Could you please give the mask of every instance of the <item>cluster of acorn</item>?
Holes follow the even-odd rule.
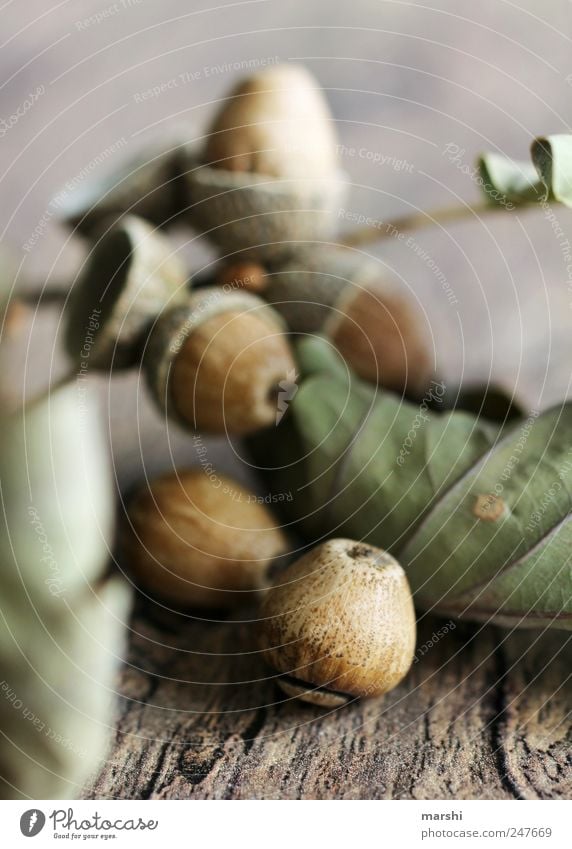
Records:
[[[92,250],[67,306],[67,348],[74,361],[89,369],[142,368],[150,393],[161,412],[191,432],[249,435],[275,424],[280,390],[297,373],[288,334],[325,334],[359,376],[401,392],[418,393],[429,383],[431,358],[413,305],[380,277],[377,264],[335,242],[335,210],[346,184],[336,165],[336,141],[327,106],[310,74],[296,66],[276,66],[246,80],[224,102],[199,153],[183,146],[129,169],[106,191],[83,199],[83,207],[70,211],[69,220],[93,239]],[[170,474],[151,483],[131,500],[121,540],[125,561],[140,585],[154,595],[177,605],[221,608],[264,597],[260,615],[263,651],[286,693],[329,707],[354,698],[387,692],[403,678],[412,662],[415,642],[415,615],[406,576],[397,562],[382,550],[350,540],[328,540],[291,565],[280,566],[288,551],[288,540],[266,505],[237,483],[221,476],[213,480],[200,469]],[[186,219],[216,244],[223,257],[207,280],[191,279],[169,239],[156,228]]]

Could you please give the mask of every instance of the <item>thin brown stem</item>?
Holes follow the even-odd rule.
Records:
[[[352,231],[340,240],[340,244],[345,247],[359,247],[371,244],[387,239],[397,237],[400,233],[453,222],[494,212],[506,211],[506,207],[499,205],[493,205],[486,201],[475,204],[466,204],[446,207],[428,212],[419,212],[406,215],[388,222],[379,222],[375,225],[371,225]]]
[[[63,289],[57,288],[51,289],[46,289],[31,291],[26,291],[19,294],[18,297],[21,302],[28,306],[36,306],[45,307],[53,305],[63,305],[68,296],[69,292]]]
[[[387,222],[380,221],[376,224],[363,227],[350,232],[340,238],[337,243],[342,247],[360,247],[370,245],[385,240],[398,237],[401,233],[464,220],[474,217],[478,218],[482,215],[508,211],[503,205],[494,205],[487,201],[483,201],[476,204],[463,204],[442,208],[427,212],[418,212],[406,215]],[[18,296],[26,305],[37,306],[63,305],[68,295],[68,290],[59,287],[35,291],[25,292]],[[519,204],[519,208],[525,208],[534,204]]]

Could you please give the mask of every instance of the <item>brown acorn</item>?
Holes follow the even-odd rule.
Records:
[[[83,372],[91,368],[103,370],[134,366],[138,360],[141,335],[151,320],[164,308],[185,300],[188,293],[185,269],[169,241],[146,222],[134,216],[126,216],[103,231],[90,253],[78,280],[74,285],[65,313],[67,351]]]
[[[224,102],[209,130],[205,151],[205,162],[216,168],[232,171],[247,172],[288,179],[329,178],[337,171],[336,154],[337,139],[333,127],[333,118],[317,82],[303,66],[283,64],[269,67],[239,83]]]
[[[258,297],[247,292],[229,293],[218,287],[200,289],[188,297],[186,304],[168,311],[158,319],[152,331],[144,358],[147,381],[153,397],[162,411],[180,422],[184,427],[216,433],[247,434],[276,423],[279,397],[282,383],[293,380],[296,369],[280,317]]]
[[[292,331],[306,334],[323,333],[333,342],[356,373],[361,377],[395,391],[419,394],[427,387],[433,372],[430,346],[420,318],[412,300],[399,293],[391,283],[381,275],[378,264],[363,258],[359,253],[335,247],[315,246],[297,254],[268,273],[264,296],[283,317]]]
[[[188,169],[186,179],[191,203],[189,213],[192,223],[226,253],[241,252],[257,257],[274,257],[290,253],[294,244],[301,241],[329,239],[336,228],[335,213],[343,197],[345,181],[336,164],[337,145],[331,115],[317,83],[305,69],[294,65],[279,65],[267,68],[243,81],[224,102],[208,133],[201,167]]]
[[[261,643],[265,659],[278,674],[277,683],[286,694],[323,707],[337,707],[353,699],[380,695],[393,689],[405,676],[413,661],[416,636],[416,622],[413,601],[406,576],[398,562],[385,551],[363,543],[345,539],[332,539],[315,548],[280,573],[278,581],[265,598],[261,611]]]
[[[396,292],[384,284],[374,284],[367,288],[345,293],[326,322],[324,331],[356,373],[362,378],[398,392],[407,391],[414,395],[420,394],[428,385],[433,372],[430,349],[419,318],[411,300]]]
[[[256,495],[226,476],[219,476],[213,472],[208,477],[203,468],[164,475],[140,490],[129,504],[122,536],[122,548],[126,566],[140,585],[152,595],[180,606],[196,606],[206,608],[226,608],[259,599],[268,585],[268,573],[275,560],[287,550],[287,540],[269,510]]]

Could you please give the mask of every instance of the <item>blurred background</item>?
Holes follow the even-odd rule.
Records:
[[[182,127],[189,140],[200,140],[220,100],[255,61],[303,62],[326,90],[340,139],[340,163],[353,185],[339,225],[351,230],[351,216],[367,216],[384,221],[411,212],[479,200],[479,190],[470,174],[477,154],[487,150],[526,160],[533,136],[568,131],[572,98],[571,4],[565,0],[554,0],[546,7],[532,0],[475,2],[448,0],[414,3],[397,0],[353,0],[349,2],[258,0],[231,3],[134,0],[65,2],[13,1],[1,5],[0,166],[0,230],[2,247],[13,255],[20,288],[71,286],[87,245],[56,222],[50,202],[59,189],[99,157],[90,179],[110,173],[143,146]],[[414,233],[417,251],[392,238],[368,249],[421,305],[433,338],[437,369],[448,383],[494,380],[513,391],[530,407],[543,408],[568,395],[572,355],[572,282],[560,241],[540,209],[471,219]],[[107,405],[117,474],[122,488],[141,478],[143,462],[149,474],[193,458],[189,440],[174,427],[169,435],[139,388],[139,375],[93,378],[93,388]],[[27,330],[12,342],[7,373],[15,397],[45,385],[67,369],[58,344],[59,307],[53,306],[26,315]],[[175,234],[191,270],[200,270],[214,255],[189,229]],[[557,206],[557,217],[564,232],[570,229],[572,211]],[[231,464],[233,448],[219,439],[220,464]],[[33,93],[33,105],[14,123],[9,119]],[[41,221],[42,233],[29,251],[23,248]]]

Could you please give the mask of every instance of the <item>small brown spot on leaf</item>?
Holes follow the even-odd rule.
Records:
[[[476,497],[473,508],[473,514],[479,519],[485,521],[496,521],[503,517],[507,512],[507,506],[505,501],[500,497],[493,494],[481,494]]]

